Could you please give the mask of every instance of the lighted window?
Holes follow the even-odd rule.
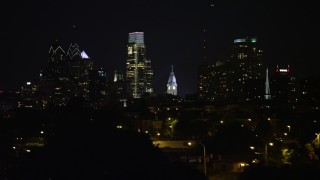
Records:
[[[128,54],[132,54],[132,47],[128,47]]]
[[[175,88],[177,87],[173,86],[173,90],[177,89]]]
[[[170,90],[170,86],[168,86],[168,90]]]

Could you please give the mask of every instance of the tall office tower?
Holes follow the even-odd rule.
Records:
[[[319,110],[320,100],[320,77],[310,77],[306,78],[303,78],[300,82],[300,89],[301,95],[300,93],[301,101],[302,102],[308,104],[313,105],[315,110]]]
[[[268,73],[268,69],[266,69],[266,75],[265,88],[265,92],[264,99],[266,100],[270,100],[271,99],[270,88],[269,77]]]
[[[264,77],[264,68],[262,63],[263,53],[262,49],[259,46],[256,38],[252,37],[248,37],[240,39],[235,39],[232,47],[231,60],[232,66],[234,67],[235,73],[234,79],[235,85],[234,83],[234,88],[236,88],[239,93],[237,98],[249,100],[254,97],[257,97],[257,94],[251,94],[258,91],[254,89],[258,82],[256,81],[261,81]]]
[[[167,94],[177,95],[177,84],[175,75],[174,74],[173,67],[172,65],[171,73],[170,73],[167,85]]]
[[[69,46],[67,53],[67,60],[69,64],[68,72],[70,80],[73,85],[69,91],[73,93],[69,95],[73,97],[76,96],[80,96],[81,92],[80,93],[81,90],[80,85],[83,74],[83,62],[81,57],[81,53],[79,49],[79,46],[75,43],[71,43]]]
[[[287,68],[279,68],[277,64],[277,66],[275,72],[276,73],[272,76],[270,84],[271,84],[271,88],[273,101],[283,103],[296,103],[298,95],[296,78],[292,75],[292,69],[291,69],[288,64]]]
[[[217,61],[216,63],[212,64],[201,65],[198,70],[198,91],[199,99],[205,101],[226,100],[230,99],[228,100],[234,99],[235,94],[236,90],[234,87],[234,69],[229,61]]]
[[[198,76],[197,80],[198,88],[198,97],[200,100],[209,101],[210,101],[215,98],[214,97],[213,86],[214,86],[213,82],[214,74],[214,64],[203,64],[199,66],[198,71]]]
[[[242,80],[257,79],[265,77],[263,75],[264,69],[262,65],[263,52],[262,50],[257,43],[257,39],[253,37],[249,38],[248,36],[247,38],[237,39],[235,39],[232,48],[231,60],[232,60],[238,65],[242,78],[241,76]]]
[[[89,99],[89,73],[94,69],[94,64],[91,58],[83,51],[81,52],[77,44],[71,44],[66,52],[61,47],[57,41],[49,48],[49,57],[48,66],[45,71],[40,73],[39,91],[43,93],[44,98],[47,102],[52,104],[56,106],[64,106],[68,103],[69,99],[75,97],[75,96],[82,97],[85,99]]]
[[[59,42],[56,40],[50,48],[49,51],[49,56],[48,65],[46,70],[40,74],[41,81],[39,83],[39,90],[43,95],[43,100],[51,104],[58,106],[63,106],[67,104],[68,98],[68,90],[71,85],[66,85],[69,81],[68,68],[69,70],[69,64],[66,59],[67,59],[66,54],[62,47],[61,47]]]
[[[82,89],[82,95],[85,99],[89,98],[89,88],[90,76],[90,72],[94,70],[94,61],[89,57],[85,51],[82,51],[81,53],[81,57],[83,61],[83,75],[81,80],[81,84],[80,85]]]
[[[125,85],[124,76],[123,78],[123,73],[119,71],[115,70],[114,73],[113,79],[110,83],[110,89],[109,87],[110,93],[112,98],[119,99],[125,98],[126,94]]]
[[[66,60],[65,52],[58,41],[56,40],[49,50],[49,56],[48,65],[44,75],[44,79],[50,81],[54,81],[65,78],[66,77],[66,73],[64,72],[65,64],[65,58]]]
[[[70,80],[73,85],[73,88],[69,91],[73,92],[72,97],[75,96],[79,96],[84,98],[87,99],[89,95],[89,75],[90,71],[92,71],[94,67],[94,64],[91,58],[87,55],[85,51],[80,52],[79,46],[75,43],[71,43],[67,52],[67,60],[69,64],[68,72]]]
[[[88,85],[89,93],[89,99],[92,105],[92,107],[97,108],[99,108],[105,105],[106,105],[108,99],[107,84],[107,79],[106,72],[101,68],[98,70],[94,70],[90,71],[90,75],[89,78],[90,80]]]
[[[152,89],[151,84],[153,76],[153,72],[151,68],[151,61],[146,58],[146,50],[144,42],[144,32],[133,32],[129,34],[129,39],[127,47],[127,53],[126,68],[126,72],[127,90],[128,94],[134,98],[139,98],[145,93],[152,93]]]

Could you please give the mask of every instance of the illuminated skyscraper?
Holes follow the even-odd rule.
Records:
[[[89,57],[85,51],[80,51],[80,50],[79,46],[75,43],[71,43],[67,52],[67,61],[69,65],[68,72],[70,81],[72,82],[73,86],[73,88],[69,91],[73,93],[72,94],[71,96],[80,96],[86,99],[88,98],[89,94],[89,72],[93,70],[94,66],[93,60]]]
[[[198,87],[198,96],[200,100],[210,101],[214,96],[213,86],[214,72],[214,64],[202,64],[198,69],[198,77],[197,81]]]
[[[232,48],[231,61],[232,67],[234,70],[234,77],[232,77],[232,81],[234,82],[233,89],[236,90],[236,96],[238,100],[246,100],[246,101],[260,98],[263,91],[259,92],[260,90],[256,89],[258,84],[260,84],[260,81],[264,83],[264,69],[265,69],[262,63],[263,57],[263,52],[258,43],[257,38],[253,37],[245,37],[247,38],[235,39]]]
[[[106,104],[108,99],[107,84],[107,76],[105,71],[101,68],[97,70],[91,70],[89,74],[89,80],[88,87],[89,99],[93,108],[98,108],[102,107]]]
[[[289,65],[285,68],[279,68],[277,64],[277,66],[274,75],[270,78],[270,82],[272,94],[272,97],[273,101],[280,103],[295,103],[297,100],[298,93],[298,89],[296,79],[294,75],[293,77],[292,70]]]
[[[235,76],[234,74],[234,70],[233,66],[231,66],[229,61],[217,61],[216,63],[212,64],[204,64],[199,67],[198,72],[198,98],[203,101],[207,101],[222,100],[233,98],[236,90],[234,88],[234,84],[235,84],[233,80]]]
[[[167,86],[167,94],[177,95],[177,84],[173,69],[173,65],[171,71],[168,81]]]
[[[94,63],[90,57],[83,51],[80,51],[79,47],[76,43],[71,43],[67,51],[64,50],[57,41],[49,48],[49,57],[48,66],[45,71],[40,73],[40,77],[39,90],[44,94],[45,100],[54,105],[59,106],[65,106],[68,102],[70,98],[77,97],[81,97],[88,100],[89,96],[89,76],[90,72],[94,69]]]
[[[49,50],[49,55],[48,66],[44,78],[49,81],[55,81],[65,79],[67,75],[65,72],[66,60],[65,61],[66,57],[65,52],[58,41],[56,40]]]
[[[265,91],[263,89],[264,75],[264,68],[262,62],[262,55],[263,51],[259,48],[256,38],[247,38],[235,39],[231,49],[231,53],[230,60],[224,61],[218,61],[214,64],[202,64],[198,70],[198,95],[200,100],[208,101],[221,100],[230,100],[230,102],[241,101],[246,100],[244,101],[258,100],[262,98],[261,94]]]
[[[126,96],[125,83],[123,75],[123,73],[119,71],[115,70],[114,73],[113,79],[110,83],[110,89],[108,90],[112,91],[110,93],[112,98],[118,99],[122,99],[123,98]]]
[[[237,64],[239,72],[241,76],[242,77],[238,77],[243,81],[251,79],[258,79],[263,77],[264,67],[263,69],[262,62],[262,58],[263,52],[260,48],[257,43],[257,38],[252,37],[252,38],[246,37],[248,38],[236,39],[235,38],[232,48],[231,60],[236,64]]]
[[[144,42],[144,32],[133,32],[129,34],[129,38],[127,48],[127,53],[126,70],[126,74],[127,88],[128,94],[134,98],[140,98],[143,94],[148,93],[152,93],[151,80],[152,82],[153,72],[151,68],[151,61],[146,58],[146,50]]]
[[[44,99],[50,104],[58,106],[62,106],[66,105],[70,96],[70,89],[74,86],[70,83],[69,68],[69,64],[67,60],[67,56],[66,53],[57,40],[56,40],[49,50],[49,57],[47,69],[41,75],[41,80],[39,84],[39,89],[44,95]]]

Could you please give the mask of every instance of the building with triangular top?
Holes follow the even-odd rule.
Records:
[[[75,43],[71,43],[67,51],[64,50],[58,41],[54,41],[56,42],[50,47],[49,52],[49,58],[48,65],[45,71],[40,73],[39,89],[45,97],[46,101],[56,106],[65,106],[71,98],[76,97],[80,97],[86,100],[90,99],[89,87],[90,79],[90,73],[94,68],[94,62],[88,55],[85,51],[80,51],[79,46]]]
[[[168,81],[167,86],[167,94],[177,95],[177,83],[175,75],[174,76],[173,66],[171,66],[171,70]]]

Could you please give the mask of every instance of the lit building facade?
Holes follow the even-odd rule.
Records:
[[[115,70],[114,73],[113,79],[110,82],[110,92],[111,98],[118,100],[126,97],[126,90],[124,76],[122,72],[118,70],[119,71]]]
[[[272,82],[271,80],[270,85],[272,96],[273,101],[277,102],[286,103],[296,103],[298,100],[298,85],[296,79],[292,74],[292,70],[289,65],[285,68],[281,68],[277,65],[276,69],[272,78]]]
[[[66,55],[64,49],[63,49],[58,41],[54,41],[56,42],[50,47],[49,52],[49,57],[48,64],[47,68],[45,72],[45,79],[48,81],[52,81],[63,80],[67,79],[67,72],[68,64],[66,61]]]
[[[234,82],[233,88],[237,89],[236,96],[238,100],[243,100],[250,101],[254,99],[258,99],[262,98],[262,93],[264,89],[263,83],[264,81],[265,69],[263,65],[263,50],[259,46],[257,38],[253,37],[245,37],[247,38],[235,39],[231,49],[231,63],[234,70],[234,77],[232,77]]]
[[[236,39],[235,38],[234,43],[232,47],[231,60],[238,66],[240,75],[241,81],[243,81],[251,79],[259,79],[264,77],[264,70],[262,62],[263,58],[263,53],[262,49],[258,46],[257,38],[251,37],[252,38],[246,37],[248,38]]]
[[[198,70],[198,98],[201,100],[206,101],[210,101],[231,99],[233,98],[235,93],[234,82],[234,69],[232,65],[229,61],[221,62],[223,61],[219,61],[213,64],[209,64],[201,65]]]
[[[198,69],[198,75],[197,79],[198,89],[198,97],[200,100],[209,101],[213,100],[214,98],[214,93],[213,89],[214,85],[213,78],[214,80],[214,64],[202,64]]]
[[[303,103],[315,106],[314,109],[318,110],[319,112],[320,108],[320,78],[318,77],[310,77],[306,78],[303,78],[300,82],[300,98]]]
[[[89,93],[89,75],[90,71],[92,71],[94,67],[94,64],[92,60],[87,54],[85,51],[80,52],[79,46],[75,43],[71,43],[67,52],[67,61],[69,65],[68,71],[69,79],[73,85],[74,88],[69,90],[74,93],[71,95],[74,96],[83,97],[84,99],[88,99]]]
[[[98,108],[102,107],[106,104],[108,100],[107,81],[107,76],[105,71],[102,68],[98,70],[94,70],[90,71],[89,78],[89,87],[88,85],[89,98],[92,107],[97,109]]]
[[[65,106],[69,102],[70,98],[77,97],[81,97],[86,100],[89,100],[90,95],[89,90],[90,73],[94,68],[94,63],[90,57],[84,51],[80,51],[79,47],[76,43],[71,43],[67,51],[64,50],[57,40],[49,49],[49,59],[47,68],[45,71],[41,71],[40,75],[40,79],[38,87],[39,90],[43,95],[45,101],[55,106]]]
[[[177,95],[177,85],[178,87],[177,83],[175,75],[174,76],[173,65],[169,76],[169,77],[167,85],[167,94]]]
[[[151,61],[146,58],[146,50],[144,42],[144,32],[133,32],[129,34],[129,38],[127,48],[126,72],[127,91],[129,95],[135,98],[140,98],[143,94],[148,93],[152,93],[153,91],[151,84],[153,76],[153,71],[151,68]]]
[[[19,91],[17,91],[21,98],[18,102],[17,108],[28,108],[41,109],[45,109],[47,105],[47,101],[44,100],[41,92],[39,92],[38,85],[30,82],[26,82],[26,84],[22,86],[21,87]]]
[[[244,38],[240,39],[235,39],[231,49],[230,60],[224,61],[219,61],[214,64],[202,64],[198,70],[198,96],[200,100],[209,101],[219,100],[242,101],[248,101],[257,100],[263,98],[264,86],[264,68],[262,62],[262,55],[263,51],[259,48],[256,38]]]
[[[69,73],[69,63],[67,60],[66,52],[61,46],[59,41],[55,41],[49,49],[49,56],[48,65],[45,71],[41,72],[40,75],[39,89],[44,95],[44,99],[50,104],[57,106],[65,106],[67,103],[71,95],[71,90],[73,86],[71,83]]]

